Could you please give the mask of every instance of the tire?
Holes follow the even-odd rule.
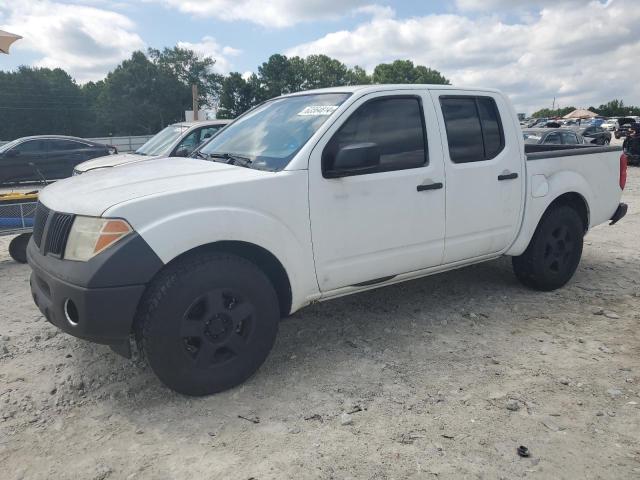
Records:
[[[27,256],[26,252],[27,246],[32,234],[30,233],[24,233],[19,235],[12,239],[9,245],[9,253],[12,259],[19,263],[27,263]]]
[[[610,143],[610,139],[606,138],[605,138],[603,142],[604,147],[605,146],[608,146]]]
[[[585,227],[579,215],[573,207],[566,205],[560,205],[545,213],[539,224],[529,245],[523,254],[512,258],[512,264],[516,276],[521,283],[531,288],[542,291],[552,291],[565,285],[573,276],[581,259]]]
[[[262,270],[244,258],[224,253],[201,253],[188,256],[170,265],[150,284],[140,304],[135,324],[139,343],[151,368],[161,381],[172,390],[186,395],[197,396],[207,395],[229,389],[245,381],[263,364],[273,346],[277,333],[280,316],[278,299],[274,287]]]

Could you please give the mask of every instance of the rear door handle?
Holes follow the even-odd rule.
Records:
[[[424,185],[418,185],[417,187],[417,191],[419,192],[423,191],[432,190],[442,189],[443,187],[443,183],[437,182],[439,183],[433,183]]]
[[[515,173],[503,174],[498,176],[498,180],[501,181],[505,180],[509,180],[518,178],[518,173],[517,173],[513,172]]]

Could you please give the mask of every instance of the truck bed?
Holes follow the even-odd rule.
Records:
[[[622,148],[618,146],[581,145],[547,145],[525,144],[525,153],[527,156],[527,160],[537,160],[549,158],[592,154],[612,152],[621,152]]]

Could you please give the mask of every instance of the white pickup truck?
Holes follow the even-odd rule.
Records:
[[[498,91],[427,85],[374,85],[303,92],[272,99],[245,114],[188,158],[161,159],[112,169],[97,170],[53,184],[42,191],[27,257],[32,268],[31,289],[36,303],[49,321],[74,336],[110,345],[117,352],[127,355],[135,338],[157,376],[172,389],[190,395],[203,395],[227,389],[244,381],[262,365],[274,343],[280,319],[308,304],[497,258],[502,255],[512,256],[516,277],[527,286],[541,290],[557,289],[569,281],[579,264],[585,234],[592,226],[624,217],[627,207],[619,202],[626,179],[626,156],[613,147],[531,145],[526,151],[517,117],[507,98]]]

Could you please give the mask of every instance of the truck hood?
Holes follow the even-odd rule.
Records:
[[[194,190],[247,181],[274,174],[268,172],[193,158],[172,157],[140,162],[113,169],[109,168],[99,169],[53,183],[40,192],[39,200],[50,209],[61,212],[93,216],[99,216],[110,207],[137,198],[189,190]]]
[[[89,160],[77,165],[74,170],[81,173],[96,169],[119,166],[124,164],[140,162],[142,161],[161,158],[161,156],[153,156],[141,155],[130,153],[125,153],[123,154],[109,155]]]

